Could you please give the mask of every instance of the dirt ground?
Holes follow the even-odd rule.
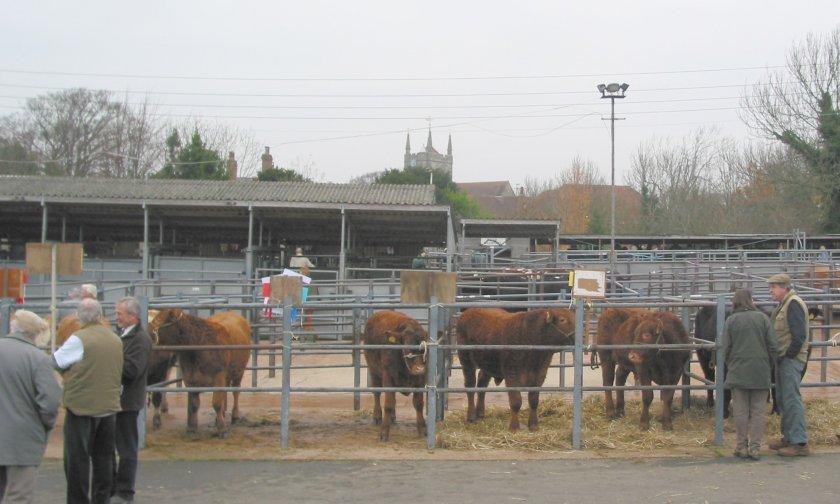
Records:
[[[556,428],[559,440],[546,450],[533,447],[536,434],[526,430],[511,435],[507,430],[507,393],[488,393],[488,422],[490,432],[467,448],[450,449],[452,436],[458,436],[461,429],[473,429],[463,421],[466,408],[466,394],[451,393],[445,421],[438,424],[438,447],[428,451],[425,438],[417,436],[410,397],[397,395],[397,424],[392,428],[390,442],[378,441],[379,428],[373,425],[371,414],[373,401],[370,393],[362,393],[361,410],[354,411],[352,393],[296,393],[291,396],[289,448],[282,449],[280,443],[281,395],[277,393],[241,393],[240,405],[244,420],[231,426],[229,435],[223,439],[214,434],[214,417],[210,393],[201,394],[198,436],[186,435],[186,394],[169,394],[169,412],[162,416],[163,429],[152,430],[150,410],[146,416],[146,448],[140,453],[143,460],[504,460],[560,458],[626,458],[683,456],[712,457],[727,456],[732,452],[733,429],[727,420],[724,447],[713,445],[714,420],[710,412],[704,411],[675,418],[674,431],[667,433],[655,429],[646,435],[649,442],[615,443],[611,441],[594,443],[593,447],[577,450],[571,448],[570,418],[554,418],[568,415],[557,407],[572,403],[569,394],[542,394],[540,410],[542,435]],[[353,382],[351,367],[292,369],[292,385],[298,387],[350,387]],[[813,446],[821,452],[840,452],[834,433],[840,431],[840,419],[818,420],[827,425],[811,426]],[[294,365],[349,364],[349,356],[331,354],[301,353],[293,358]],[[827,389],[802,389],[806,399],[835,405],[840,397],[840,390],[835,387]],[[46,458],[62,458],[62,416],[48,446]],[[592,415],[602,415],[602,392],[585,396]],[[259,371],[260,386],[280,387],[280,373],[270,379],[265,371]],[[628,431],[634,431],[638,416],[628,402],[628,417],[620,420]],[[600,371],[585,366],[584,384],[600,384]],[[840,376],[840,364],[832,361],[828,367],[828,380],[836,382]],[[806,382],[818,382],[820,366],[812,362]],[[462,386],[463,381],[459,370],[454,370],[450,386]],[[559,372],[553,369],[545,385],[559,385]],[[702,408],[705,394],[695,392],[692,403]],[[772,428],[774,420],[769,420],[766,442],[778,435]],[[630,393],[627,400],[637,403],[638,393]],[[242,386],[249,386],[251,378],[247,373]],[[571,384],[571,368],[566,373],[566,383]],[[659,408],[658,397],[651,411],[656,414]],[[588,425],[585,413],[583,430],[596,428]],[[507,440],[500,449],[494,441]],[[655,442],[659,435],[668,442]],[[607,431],[616,424],[607,423]]]

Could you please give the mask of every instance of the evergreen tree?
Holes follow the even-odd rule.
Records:
[[[197,131],[193,133],[190,143],[185,146],[181,146],[181,140],[176,130],[166,139],[167,153],[167,160],[165,166],[154,176],[158,178],[171,179],[181,179],[226,180],[228,176],[222,159],[218,152],[207,148],[202,140],[200,135]]]

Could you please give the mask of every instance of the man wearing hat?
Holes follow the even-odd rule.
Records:
[[[809,323],[807,306],[792,287],[791,278],[786,274],[782,273],[771,276],[768,281],[770,294],[773,300],[779,303],[772,313],[771,317],[778,340],[778,357],[776,365],[776,395],[781,417],[781,428],[782,438],[769,444],[770,449],[778,451],[778,455],[787,457],[798,456],[806,456],[810,453],[806,427],[804,407],[800,392],[800,382],[807,362],[809,335]]]
[[[34,313],[26,310],[17,310],[11,323],[12,333],[0,339],[0,428],[0,502],[33,502],[37,470],[43,458],[49,434],[55,424],[61,399],[61,391],[49,358],[35,346],[35,338],[48,329],[47,323]]]

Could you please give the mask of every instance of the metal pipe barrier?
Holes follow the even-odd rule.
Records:
[[[723,350],[720,340],[723,327],[726,296],[718,296],[716,301],[670,301],[657,303],[633,301],[627,302],[613,300],[595,303],[591,311],[595,313],[611,307],[672,309],[681,311],[687,330],[690,323],[689,310],[708,305],[716,306],[718,311],[717,342],[695,343],[668,347],[683,349],[714,348],[717,352],[718,372],[714,384],[686,371],[683,384],[668,386],[583,386],[584,353],[604,349],[636,347],[631,345],[596,346],[583,343],[592,326],[585,328],[585,309],[582,298],[575,300],[576,318],[575,344],[570,346],[522,345],[461,346],[437,339],[440,330],[445,337],[450,337],[451,321],[442,315],[444,309],[451,313],[473,307],[499,306],[524,308],[557,307],[557,302],[489,303],[481,302],[446,304],[435,303],[406,305],[378,302],[366,302],[357,297],[353,302],[305,304],[307,310],[337,310],[350,312],[352,343],[305,344],[294,341],[291,317],[291,306],[288,301],[282,305],[282,343],[261,344],[257,338],[254,345],[216,346],[159,346],[159,350],[247,349],[255,353],[281,351],[282,387],[258,387],[255,381],[252,387],[181,387],[176,390],[163,386],[149,386],[149,392],[208,392],[212,391],[281,392],[281,447],[288,448],[290,393],[337,392],[354,394],[354,407],[358,410],[360,394],[368,392],[425,392],[427,396],[429,435],[427,443],[429,449],[435,449],[436,422],[442,419],[443,409],[448,394],[481,391],[502,393],[514,390],[567,393],[571,391],[574,404],[572,442],[574,449],[581,449],[582,406],[583,394],[611,390],[656,390],[671,389],[683,391],[684,404],[691,391],[714,389],[719,398],[723,395]],[[360,320],[376,309],[394,309],[426,311],[429,335],[427,384],[425,388],[373,388],[360,386],[361,352],[366,348],[404,348],[396,345],[362,346],[360,339]],[[447,357],[460,348],[505,349],[517,351],[530,350],[553,350],[573,353],[573,364],[560,364],[561,369],[571,367],[575,370],[573,387],[508,387],[480,388],[450,387],[445,377],[453,370]],[[294,369],[306,369],[314,366],[292,366],[292,355],[302,355],[299,350],[352,351],[354,382],[353,387],[291,387],[291,374]],[[279,306],[254,303],[197,303],[193,299],[175,303],[149,303],[148,308],[180,307],[191,311],[224,309],[259,310],[275,308]],[[716,426],[715,445],[723,443],[723,401],[716,401],[715,420]],[[836,334],[829,341],[813,341],[814,348],[826,349],[837,345]],[[821,383],[806,383],[803,388],[840,386],[838,381],[821,380]],[[11,303],[4,301],[0,309],[6,322],[11,311]],[[812,359],[823,364],[839,358],[821,355]],[[692,386],[688,380],[693,376],[702,384]],[[829,307],[836,299],[830,297],[822,300]],[[267,366],[252,366],[253,375]],[[658,345],[644,345],[643,348],[656,348]],[[421,347],[407,347],[417,350]]]

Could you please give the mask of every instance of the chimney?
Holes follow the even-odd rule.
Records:
[[[273,168],[273,158],[269,151],[269,147],[265,145],[265,151],[263,155],[262,153],[261,160],[262,161],[261,170],[264,172],[268,170]]]
[[[229,151],[229,156],[226,165],[227,173],[230,180],[236,180],[238,176],[237,167],[238,169],[238,164],[235,159],[235,155],[234,151]]]

